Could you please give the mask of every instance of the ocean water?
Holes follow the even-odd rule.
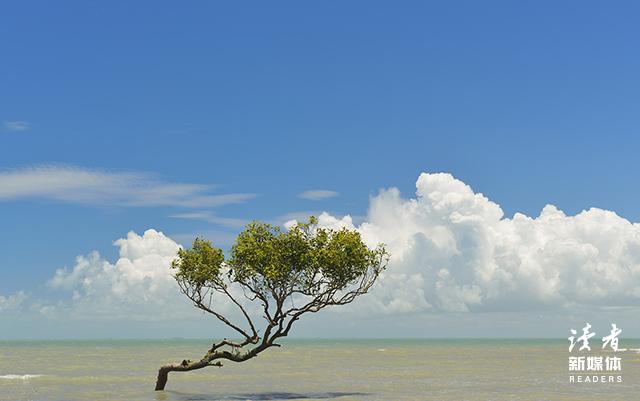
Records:
[[[199,358],[209,345],[210,341],[194,340],[78,341],[0,342],[0,400],[69,401],[114,400],[334,400],[338,401],[361,400],[442,400],[640,400],[640,353],[633,351],[615,354],[622,357],[622,383],[569,383],[567,343],[560,340],[496,340],[287,340],[281,348],[270,349],[254,359],[240,364],[228,362],[221,368],[214,367],[186,373],[172,373],[165,392],[153,392],[157,368],[164,363]],[[640,341],[623,340],[621,346],[640,348]],[[597,342],[591,354],[608,356],[613,354],[597,349]]]

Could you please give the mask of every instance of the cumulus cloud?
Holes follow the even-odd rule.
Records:
[[[105,259],[97,252],[77,257],[75,265],[71,268],[58,269],[53,277],[48,281],[48,286],[63,293],[63,299],[57,302],[41,301],[32,303],[30,309],[48,317],[69,319],[139,321],[150,321],[201,320],[203,314],[181,293],[169,267],[181,246],[172,239],[153,229],[148,229],[142,236],[130,231],[126,238],[117,239],[113,244],[119,248],[119,258],[113,263]],[[244,319],[237,308],[225,296],[211,293],[211,299],[216,310],[225,314],[230,320],[243,324]],[[256,305],[248,305],[241,288],[231,285],[228,290],[238,301],[244,304],[248,312],[255,315],[260,312]]]
[[[578,306],[615,307],[636,306],[640,300],[640,225],[632,223],[611,211],[593,208],[569,217],[553,205],[546,205],[538,216],[530,217],[517,212],[513,218],[505,218],[501,207],[450,174],[423,174],[417,179],[415,199],[403,199],[396,188],[384,190],[371,199],[366,221],[356,227],[350,217],[337,218],[325,213],[318,218],[321,225],[338,228],[345,227],[358,229],[367,243],[372,246],[380,242],[386,244],[392,256],[388,269],[370,295],[362,298],[360,305],[377,311],[411,313],[426,311],[441,311],[458,312],[526,310]]]
[[[39,166],[20,169],[0,171],[0,201],[30,198],[42,198],[65,202],[94,205],[133,207],[152,206],[177,206],[193,208],[200,207],[212,207],[228,204],[244,202],[255,197],[256,194],[238,193],[210,195],[211,185],[172,183],[160,181],[148,174],[135,172],[112,172],[64,166]]]
[[[351,310],[370,313],[476,312],[496,312],[554,310],[573,307],[602,308],[637,307],[640,297],[640,225],[632,223],[610,211],[594,208],[569,216],[552,205],[546,205],[538,216],[531,217],[518,213],[507,219],[500,206],[449,174],[423,174],[417,179],[415,198],[405,200],[395,188],[388,189],[371,198],[367,218],[360,224],[355,224],[351,216],[337,217],[322,212],[318,223],[324,227],[357,229],[370,247],[382,242],[387,245],[391,258],[388,268],[370,294],[359,299]],[[168,267],[180,245],[160,232],[149,230],[142,235],[131,233],[114,243],[119,249],[119,257],[115,262],[108,261],[95,252],[78,257],[73,268],[59,269],[48,285],[69,295],[61,303],[41,303],[40,311],[50,315],[63,314],[89,318],[170,319],[193,316],[195,309],[179,292]],[[23,306],[26,295],[21,293],[10,297],[0,297],[0,311]]]
[[[309,200],[323,200],[329,198],[335,197],[339,195],[338,192],[333,191],[329,190],[308,190],[299,194],[298,197]]]
[[[51,288],[61,290],[72,296],[56,305],[45,305],[42,311],[46,314],[69,313],[77,317],[96,318],[156,319],[187,317],[194,309],[181,295],[175,281],[171,275],[170,264],[180,246],[162,233],[151,229],[141,235],[131,232],[125,237],[114,242],[119,249],[119,258],[113,263],[103,258],[96,252],[77,257],[75,265],[71,268],[59,269],[48,283]]]

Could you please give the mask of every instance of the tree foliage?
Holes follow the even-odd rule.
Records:
[[[164,389],[169,371],[186,371],[211,366],[220,366],[223,359],[239,362],[252,358],[269,347],[278,346],[277,340],[288,335],[295,322],[306,313],[315,313],[328,306],[349,304],[358,296],[367,293],[386,266],[389,256],[382,243],[374,249],[368,248],[357,231],[345,229],[337,230],[318,227],[316,218],[312,217],[309,222],[296,225],[287,230],[262,222],[252,222],[238,236],[227,259],[222,250],[213,246],[209,241],[199,238],[194,241],[191,249],[181,249],[171,266],[180,289],[198,308],[212,315],[240,335],[240,341],[223,340],[214,344],[199,362],[184,361],[178,365],[166,365],[160,369],[156,390]],[[221,313],[219,306],[221,296],[236,307],[243,320],[237,323]],[[260,331],[254,320],[261,315],[265,322]]]

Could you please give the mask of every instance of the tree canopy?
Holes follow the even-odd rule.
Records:
[[[365,244],[357,231],[344,228],[339,230],[318,227],[316,218],[311,217],[308,223],[298,223],[287,230],[262,222],[253,221],[237,237],[227,259],[222,249],[213,246],[211,242],[200,238],[195,239],[191,249],[180,249],[171,266],[180,289],[198,308],[212,315],[237,333],[240,339],[235,341],[226,339],[214,343],[201,360],[195,362],[184,360],[179,364],[166,365],[160,368],[155,390],[164,390],[170,371],[188,371],[211,366],[222,366],[221,360],[241,362],[252,358],[268,348],[280,345],[275,341],[288,335],[295,322],[304,314],[317,312],[328,306],[349,304],[358,296],[368,292],[386,266],[389,256],[383,244],[371,249]],[[231,303],[241,318],[240,322],[233,321],[230,315],[221,313],[221,302]],[[264,320],[262,327],[257,325],[257,319]]]

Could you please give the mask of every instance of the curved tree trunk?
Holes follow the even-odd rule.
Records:
[[[167,382],[169,372],[177,371],[182,372],[200,369],[209,366],[223,367],[222,363],[217,359],[224,359],[235,362],[242,362],[252,358],[265,349],[272,346],[280,346],[280,345],[266,342],[244,354],[234,353],[227,351],[217,351],[215,350],[225,345],[236,345],[225,339],[221,342],[213,345],[211,350],[200,360],[196,362],[188,360],[184,360],[179,364],[162,365],[158,372],[155,390],[160,391],[164,390]],[[250,338],[244,343],[238,346],[240,348],[248,343],[253,342],[254,338]]]
[[[161,391],[165,389],[166,384],[168,380],[168,376],[169,372],[176,371],[188,371],[200,369],[211,365],[207,360],[203,360],[196,362],[184,361],[180,364],[176,365],[177,364],[165,365],[159,369],[156,384],[155,391]],[[221,363],[217,363],[212,366],[222,366]]]
[[[168,380],[168,375],[169,371],[170,371],[168,367],[162,366],[159,370],[156,383],[155,390],[156,391],[161,391],[165,389],[166,384]]]

